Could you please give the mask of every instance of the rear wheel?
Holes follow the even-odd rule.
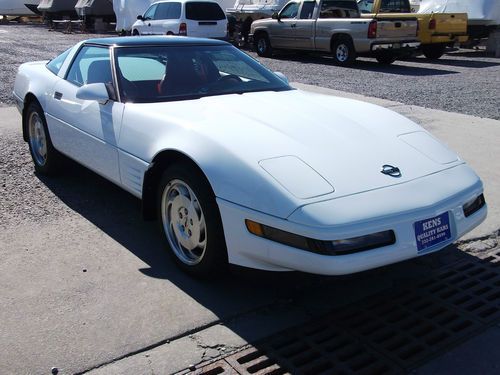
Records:
[[[260,33],[255,36],[254,46],[258,55],[262,57],[270,57],[272,54],[272,48],[269,39],[267,35],[263,33]]]
[[[424,56],[429,59],[439,59],[444,53],[446,48],[446,44],[429,44],[427,45],[423,45],[421,46]]]
[[[381,64],[389,65],[396,61],[397,57],[394,54],[390,53],[386,52],[388,53],[381,53],[376,56],[376,60]]]
[[[28,106],[25,119],[27,128],[29,149],[34,163],[35,171],[41,174],[48,175],[53,175],[59,172],[61,165],[63,156],[53,147],[48,130],[44,113],[40,105],[36,102],[32,102]]]
[[[354,46],[352,42],[349,38],[345,37],[339,37],[333,41],[332,46],[332,51],[333,57],[335,64],[342,66],[346,66],[351,65],[354,61],[356,57]]]
[[[158,191],[158,215],[160,219],[161,229],[171,254],[178,265],[186,272],[197,277],[210,278],[220,274],[227,266],[227,253],[219,210],[212,190],[204,175],[193,166],[188,163],[179,163],[167,168],[163,174]]]
[[[136,29],[134,29],[132,33],[133,36],[139,36],[140,34],[138,30]]]

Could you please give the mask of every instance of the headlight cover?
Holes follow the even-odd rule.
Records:
[[[345,255],[368,250],[394,244],[396,240],[394,231],[390,230],[344,239],[338,239],[329,241],[313,239],[298,235],[246,219],[245,223],[249,232],[257,236],[292,247],[323,255],[331,255],[336,256],[341,255]]]

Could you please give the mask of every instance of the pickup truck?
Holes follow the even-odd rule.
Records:
[[[371,18],[376,17],[380,19],[397,17],[399,19],[411,19],[417,17],[419,24],[418,37],[421,43],[420,49],[425,56],[430,59],[437,59],[441,57],[445,50],[446,46],[456,43],[464,43],[468,40],[467,31],[467,26],[468,18],[467,13],[411,13],[411,5],[409,0],[358,0],[358,6],[361,12],[361,17]]]
[[[400,56],[409,53],[418,47],[417,31],[418,23],[416,17],[400,19],[396,17],[380,19],[373,17],[369,19],[361,18],[356,0],[292,0],[285,5],[279,13],[275,13],[271,18],[254,21],[251,26],[250,37],[259,56],[271,56],[274,49],[298,50],[328,52],[332,54],[335,63],[339,65],[351,65],[357,56],[371,56],[376,58],[380,63],[389,64],[393,62]]]

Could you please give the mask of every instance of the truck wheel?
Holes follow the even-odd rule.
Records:
[[[339,37],[333,41],[332,46],[332,52],[334,61],[336,65],[343,66],[347,66],[352,64],[356,58],[354,46],[352,42],[349,38],[343,37]]]
[[[376,60],[381,64],[388,65],[392,64],[397,58],[394,54],[390,53],[381,53],[376,56]]]
[[[256,35],[254,43],[254,46],[258,55],[262,57],[270,57],[272,54],[272,49],[268,36],[265,34],[261,33]]]
[[[421,46],[424,56],[429,59],[439,59],[444,53],[446,46],[445,44],[429,44],[427,45],[423,45]]]

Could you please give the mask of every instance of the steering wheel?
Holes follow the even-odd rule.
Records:
[[[217,84],[232,80],[237,82],[238,83],[244,82],[242,80],[239,76],[238,76],[234,74],[230,74],[222,76],[215,82]]]

